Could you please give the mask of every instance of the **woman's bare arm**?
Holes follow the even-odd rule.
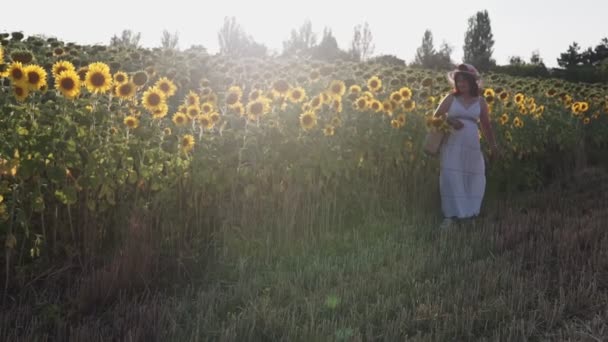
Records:
[[[435,111],[433,115],[433,117],[438,117],[445,116],[450,107],[453,100],[453,96],[454,95],[450,94],[443,98],[443,99]]]

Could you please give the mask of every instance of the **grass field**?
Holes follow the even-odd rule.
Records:
[[[315,237],[292,240],[263,234],[264,229],[225,229],[217,238],[218,246],[206,254],[213,261],[202,264],[185,256],[180,267],[149,259],[143,248],[134,248],[118,255],[105,272],[97,272],[81,281],[71,280],[61,270],[47,275],[48,287],[32,285],[22,296],[29,299],[20,303],[17,297],[11,310],[3,312],[0,323],[1,340],[174,341],[278,341],[334,341],[399,340],[432,341],[470,340],[509,341],[540,340],[602,341],[608,337],[608,252],[605,225],[608,220],[605,171],[593,170],[555,185],[542,193],[521,195],[516,198],[488,200],[483,217],[462,223],[450,231],[438,231],[439,216],[427,213],[362,215],[358,223],[324,230]]]

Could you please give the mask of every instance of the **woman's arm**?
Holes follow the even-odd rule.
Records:
[[[443,99],[433,115],[433,117],[439,117],[446,116],[447,113],[454,99],[454,95],[450,94]],[[461,129],[464,125],[463,123],[458,120],[454,119],[448,119],[447,121],[449,125],[456,129]]]
[[[443,99],[435,111],[433,115],[433,117],[441,117],[446,115],[450,107],[453,100],[453,96],[454,95],[450,94],[443,98]]]
[[[480,96],[481,106],[480,118],[481,130],[484,137],[489,143],[493,153],[496,153],[498,147],[495,139],[494,134],[490,120],[489,115],[489,111],[488,106],[484,98]]]

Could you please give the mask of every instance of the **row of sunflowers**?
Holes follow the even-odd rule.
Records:
[[[443,72],[374,63],[334,62],[274,58],[260,59],[215,57],[194,49],[180,51],[103,46],[82,46],[49,38],[2,35],[0,53],[0,130],[5,138],[0,145],[0,213],[6,234],[14,237],[18,226],[41,235],[40,223],[31,218],[36,215],[49,216],[60,208],[76,206],[99,214],[122,205],[147,205],[155,193],[172,191],[187,178],[196,186],[222,193],[235,184],[244,184],[243,195],[272,196],[263,186],[285,192],[286,184],[302,187],[334,186],[344,192],[344,198],[360,193],[356,182],[367,183],[370,178],[382,178],[387,187],[433,173],[437,161],[422,154],[421,146],[426,129],[438,124],[429,118],[441,99],[452,90]],[[487,73],[484,77],[483,95],[490,107],[492,122],[505,154],[501,177],[513,177],[512,171],[543,154],[576,151],[582,140],[594,146],[606,146],[608,126],[608,93],[605,85],[572,84],[556,80],[525,79]],[[532,173],[539,178],[538,163],[533,165]],[[69,218],[55,218],[77,222],[70,212]]]

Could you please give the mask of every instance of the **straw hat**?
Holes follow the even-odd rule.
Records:
[[[454,70],[449,72],[447,76],[450,83],[453,84],[455,83],[455,79],[456,75],[460,73],[464,73],[472,75],[477,82],[478,83],[480,83],[481,79],[481,77],[478,71],[474,66],[470,64],[462,63],[457,66]]]

